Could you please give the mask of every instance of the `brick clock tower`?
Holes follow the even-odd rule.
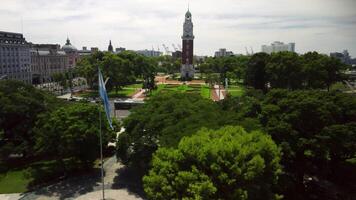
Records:
[[[182,45],[182,59],[181,74],[181,78],[182,80],[193,79],[194,77],[193,55],[193,39],[194,41],[193,28],[192,17],[190,12],[189,8],[185,15],[185,21],[183,26]]]

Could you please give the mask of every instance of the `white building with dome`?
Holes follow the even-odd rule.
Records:
[[[65,45],[62,46],[62,50],[68,55],[69,64],[69,68],[74,68],[79,59],[79,56],[78,51],[76,47],[72,45],[68,37],[67,38]]]

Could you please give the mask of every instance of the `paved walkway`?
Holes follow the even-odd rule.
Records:
[[[214,87],[212,91],[212,99],[215,101],[219,101],[224,99],[226,95],[226,92],[223,86],[222,87],[221,85],[219,90],[219,85],[214,85]]]
[[[73,178],[69,178],[52,185],[40,189],[35,191],[23,194],[4,194],[0,195],[0,200],[72,200],[77,199],[82,200],[86,199],[89,200],[93,199],[97,200],[101,199],[102,192],[102,188],[100,174],[100,169],[97,173]],[[119,162],[116,162],[116,157],[110,157],[104,164],[105,175],[104,182],[105,190],[107,194],[106,196],[108,199],[127,200],[142,200],[143,192],[138,183],[139,179],[135,177],[135,173],[131,172],[123,165]]]
[[[132,99],[137,100],[141,100],[145,98],[145,94],[144,94],[146,91],[146,89],[141,89],[138,91],[133,95],[132,94]]]

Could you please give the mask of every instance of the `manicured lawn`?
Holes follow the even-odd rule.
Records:
[[[244,87],[241,85],[232,85],[228,87],[228,93],[232,96],[242,96],[244,93]]]
[[[201,96],[204,98],[210,99],[210,88],[207,86],[202,86],[201,89]]]
[[[128,88],[124,87],[122,90],[118,90],[117,94],[115,91],[111,91],[108,93],[108,97],[110,98],[121,97],[129,97],[131,96],[135,93],[136,89],[137,88]]]
[[[26,169],[22,169],[18,170],[10,171],[4,174],[0,174],[0,193],[19,193],[26,192],[28,184],[33,180],[32,177],[29,177],[28,171],[27,167]]]
[[[115,90],[113,90],[109,92],[108,93],[109,98],[124,97],[129,97],[133,95],[138,89],[142,88],[142,84],[131,84],[133,85],[128,85],[123,88],[116,93]],[[98,91],[90,91],[88,92],[84,92],[79,94],[78,96],[86,98],[98,97]]]
[[[192,93],[199,94],[203,97],[209,99],[210,97],[210,90],[208,86],[202,85],[163,85],[164,84],[156,86],[158,88],[152,92],[151,95],[155,95],[160,93],[161,92],[168,92],[170,91],[179,92],[191,94]]]

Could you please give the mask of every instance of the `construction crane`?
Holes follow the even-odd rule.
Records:
[[[245,47],[246,53],[246,55],[250,55],[250,53],[248,51],[247,47]]]
[[[167,55],[170,55],[171,53],[172,52],[168,50],[170,49],[164,44],[162,44],[163,48],[164,48]]]
[[[175,51],[178,51],[178,47],[177,49],[176,47],[172,42],[172,46]]]
[[[251,55],[255,54],[254,53],[253,49],[254,48],[250,47],[251,51]]]

